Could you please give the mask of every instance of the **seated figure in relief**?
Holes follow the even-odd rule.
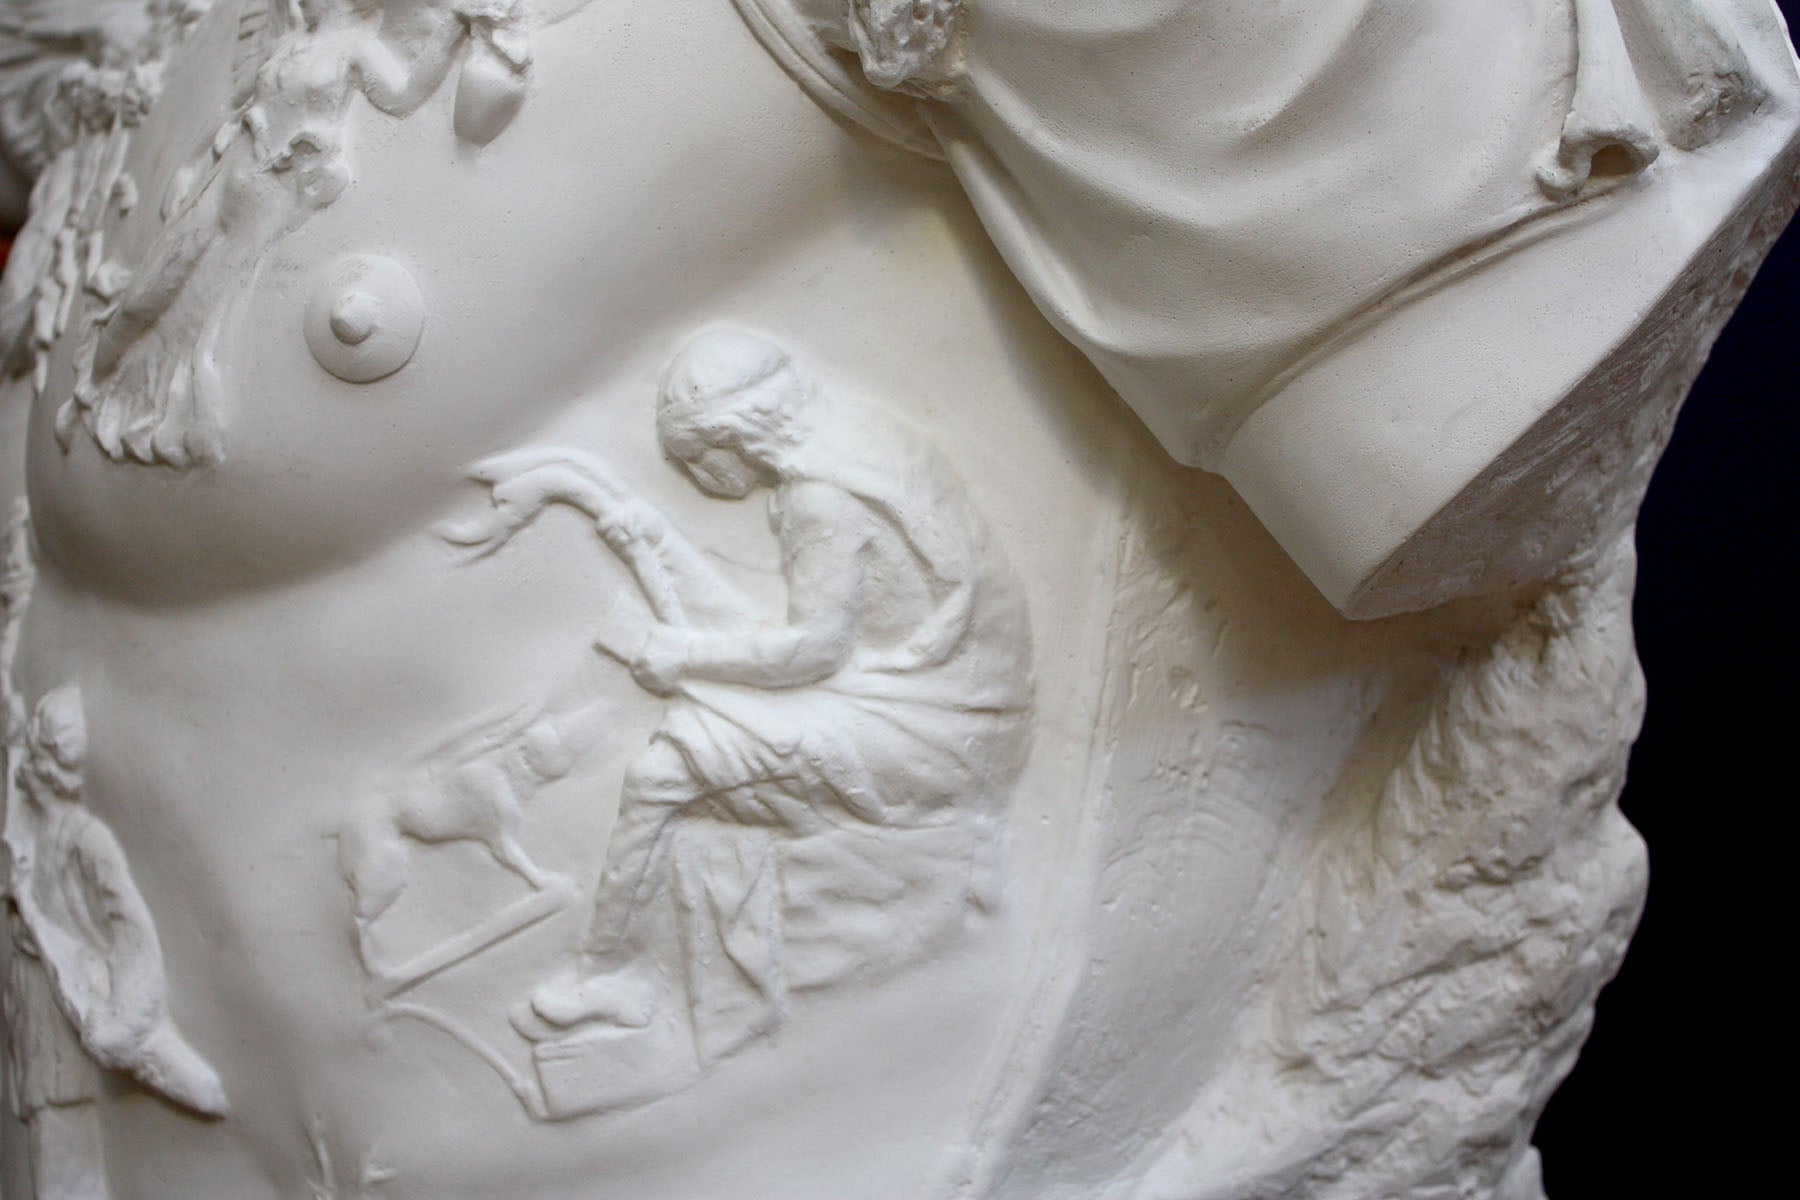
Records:
[[[5,567],[8,1117],[0,1117],[4,1200],[124,1195],[411,1200],[1341,1200],[1542,1199],[1530,1127],[1577,1050],[1643,901],[1644,848],[1614,806],[1643,700],[1630,644],[1631,522],[1683,392],[1800,194],[1800,72],[1772,0],[35,0],[0,20],[0,204],[36,178],[0,298],[0,500],[21,504]]]
[[[536,989],[516,1020],[526,1035],[544,1041],[589,1023],[646,1028],[684,985],[694,990],[701,1061],[724,1055],[778,1020],[789,986],[817,986],[834,974],[897,964],[907,943],[931,940],[925,927],[959,919],[959,893],[974,887],[1004,794],[1022,759],[1031,691],[1031,657],[1023,595],[948,466],[914,432],[824,391],[778,344],[758,335],[718,329],[698,336],[677,355],[660,389],[655,420],[661,446],[704,494],[733,501],[765,488],[788,604],[780,622],[758,622],[755,605],[671,520],[629,489],[594,455],[558,448],[519,450],[479,464],[477,476],[492,487],[493,514],[445,529],[448,539],[491,554],[553,504],[590,514],[600,539],[625,563],[649,605],[649,619],[612,623],[598,649],[627,666],[642,688],[670,700],[660,725],[627,771],[586,936],[574,965]],[[907,881],[911,930],[888,920],[860,930],[844,911],[822,945],[782,937],[782,908],[876,893],[889,879]],[[682,884],[705,893],[682,906],[720,922],[687,954],[675,919]],[[862,851],[819,852],[794,876],[791,845],[868,842]],[[736,968],[703,965],[707,945],[730,957]]]

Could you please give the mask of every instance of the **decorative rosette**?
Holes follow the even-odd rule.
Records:
[[[868,81],[881,88],[935,94],[954,77],[961,30],[966,9],[965,0],[846,0],[845,24]]]

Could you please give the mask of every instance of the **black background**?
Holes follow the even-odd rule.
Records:
[[[1640,574],[1635,613],[1639,652],[1650,687],[1646,725],[1634,751],[1623,806],[1650,846],[1651,882],[1646,915],[1619,978],[1602,994],[1595,1034],[1543,1118],[1537,1136],[1551,1200],[1761,1199],[1794,1194],[1792,1181],[1769,1185],[1759,1174],[1784,1154],[1799,1103],[1782,1081],[1793,1062],[1791,985],[1778,982],[1789,963],[1790,808],[1797,788],[1788,752],[1800,753],[1800,707],[1793,678],[1800,667],[1793,519],[1800,510],[1800,412],[1790,368],[1800,339],[1800,225],[1778,244],[1698,381],[1653,482],[1639,523]],[[1800,29],[1800,0],[1780,0],[1790,23]]]

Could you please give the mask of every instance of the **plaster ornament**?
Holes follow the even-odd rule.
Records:
[[[155,0],[142,4],[32,3],[2,27],[0,135],[34,197],[0,293],[2,486],[21,501],[0,580],[7,773],[7,1119],[0,1122],[0,1196],[106,1195],[859,1200],[1542,1200],[1531,1125],[1579,1047],[1643,902],[1643,848],[1614,806],[1643,700],[1629,634],[1632,517],[1683,394],[1760,258],[1795,208],[1800,71],[1768,0],[1519,0],[1504,4],[1132,0],[1096,7],[1027,0],[527,0]]]
[[[348,382],[366,384],[393,374],[410,360],[423,333],[425,305],[416,283],[403,266],[380,256],[352,255],[332,265],[316,285],[309,300],[305,318],[305,339],[316,361],[330,373]]]
[[[481,464],[476,475],[491,486],[496,515],[444,533],[491,554],[553,503],[593,516],[600,539],[626,564],[650,610],[600,634],[596,649],[627,667],[640,687],[676,701],[628,770],[580,954],[515,1010],[514,1028],[532,1041],[545,1096],[527,1107],[560,1118],[651,1099],[692,1083],[707,1066],[782,1023],[789,989],[818,988],[887,969],[934,947],[959,920],[958,894],[978,904],[992,884],[975,878],[1024,747],[1032,683],[1028,629],[1021,593],[951,473],[914,434],[826,397],[776,342],[724,329],[700,335],[680,352],[658,395],[658,439],[703,493],[734,500],[765,487],[787,595],[787,624],[759,629],[755,605],[600,460],[561,448],[515,452]]]
[[[127,1073],[171,1102],[208,1117],[223,1116],[228,1104],[217,1075],[175,1027],[168,1011],[167,986],[155,926],[114,833],[82,803],[89,746],[80,690],[67,684],[42,696],[28,720],[9,683],[5,689],[8,774],[3,841],[10,959],[3,989],[9,1109],[28,1129],[27,1158],[35,1195],[63,1200],[104,1200],[108,1192],[97,1107],[100,1097],[99,1068]],[[28,525],[21,509],[8,533],[0,657],[9,672],[32,579]]]

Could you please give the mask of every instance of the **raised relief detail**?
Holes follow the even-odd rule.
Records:
[[[440,741],[403,768],[380,780],[355,804],[339,836],[340,865],[354,898],[359,952],[381,995],[392,998],[562,910],[575,898],[570,881],[539,866],[519,840],[526,807],[547,786],[569,775],[602,729],[604,708],[595,701],[559,709],[514,713],[483,720]],[[415,850],[457,842],[476,843],[524,885],[525,892],[480,923],[448,932],[424,945],[396,950],[385,942],[383,920],[412,885]]]
[[[929,95],[953,76],[955,51],[965,15],[966,0],[848,0],[847,27],[869,81],[882,88],[909,88]]]
[[[1660,156],[1663,141],[1688,151],[1718,138],[1734,120],[1752,111],[1768,94],[1753,71],[1735,34],[1710,0],[1573,0],[1571,12],[1575,27],[1575,75],[1558,143],[1538,172],[1538,184],[1552,199],[1569,200],[1618,185],[1646,171]]]
[[[308,1127],[308,1138],[314,1162],[312,1177],[309,1181],[311,1200],[372,1200],[383,1187],[397,1178],[398,1172],[382,1163],[370,1148],[353,1157],[358,1164],[352,1174],[339,1168],[339,1161],[351,1161],[341,1151],[334,1153],[335,1140],[323,1118],[315,1117]]]
[[[132,879],[124,853],[110,829],[82,803],[87,735],[79,688],[67,684],[44,695],[34,709],[11,782],[4,840],[10,866],[10,899],[26,937],[25,956],[40,961],[60,1007],[90,1057],[101,1066],[127,1075],[170,1100],[205,1115],[223,1115],[227,1100],[216,1074],[177,1030],[170,1014],[160,946],[148,907]]]
[[[43,695],[26,719],[24,702],[14,689],[12,671],[19,629],[35,576],[30,553],[29,522],[21,501],[8,533],[0,582],[5,620],[0,632],[0,672],[4,673],[7,769],[4,829],[4,895],[10,953],[3,993],[11,1112],[27,1126],[35,1194],[44,1200],[103,1200],[108,1195],[97,1111],[99,1068],[120,1072],[174,1103],[208,1116],[224,1115],[228,1102],[216,1073],[182,1036],[169,1013],[162,955],[154,923],[114,833],[83,802],[88,733],[79,688],[66,684]]]
[[[29,370],[36,395],[47,390],[52,348],[76,324],[77,302],[83,298],[102,308],[116,303],[130,282],[131,272],[108,256],[106,228],[138,209],[138,181],[125,169],[134,134],[162,92],[164,64],[208,12],[206,0],[173,0],[148,7],[148,29],[138,38],[128,36],[129,20],[86,49],[95,62],[78,58],[63,67],[48,94],[40,120],[45,165],[33,189],[30,219],[18,235],[0,294],[0,351],[8,370]],[[79,322],[85,336],[90,319]]]
[[[41,1200],[109,1200],[98,1112],[99,1072],[62,1009],[36,941],[26,925],[13,891],[19,879],[10,851],[0,855],[0,898],[4,903],[8,954],[4,979],[0,981],[0,1034],[4,1035],[7,1110],[25,1127],[31,1195]],[[23,703],[11,683],[20,626],[35,579],[28,509],[21,499],[9,523],[0,570],[0,601],[5,617],[0,629],[0,689],[5,690],[4,735],[10,777],[15,747],[26,744],[28,724]],[[0,845],[10,847],[11,816],[0,830]],[[6,787],[10,811],[13,785],[9,777]]]
[[[664,703],[660,723],[631,755],[585,933],[562,969],[522,994],[511,1011],[511,1054],[389,986],[377,1003],[387,1013],[428,1021],[482,1055],[537,1118],[560,1119],[656,1100],[695,1081],[752,1039],[786,1020],[790,996],[901,967],[956,935],[972,905],[992,904],[998,822],[1024,755],[1031,703],[1030,632],[1021,590],[948,465],[909,427],[822,390],[779,345],[755,334],[716,330],[697,337],[677,357],[663,385],[655,418],[663,447],[701,491],[724,501],[766,491],[787,606],[768,613],[665,513],[627,486],[602,459],[577,449],[533,447],[489,458],[474,476],[491,489],[492,510],[441,530],[473,562],[500,551],[554,506],[587,516],[642,595],[643,609],[622,602],[597,630],[595,661],[612,660]],[[480,727],[425,756],[412,778],[433,780],[419,795],[465,816],[436,828],[483,843],[534,895],[554,895],[516,844],[496,833],[517,805],[505,801],[564,772],[607,722],[598,707]],[[384,893],[378,860],[400,837],[427,843],[430,823],[387,816],[419,806],[362,799],[343,844],[377,846],[345,863],[365,937],[365,963],[379,980],[386,969],[366,953]],[[528,925],[530,907],[451,940],[431,953],[427,966],[456,962],[498,945]],[[490,758],[516,763],[509,777],[492,767],[455,784],[460,765]],[[384,839],[359,832],[372,823],[389,830]]]
[[[512,0],[474,0],[459,9],[471,32],[458,82],[453,113],[453,125],[459,139],[482,146],[500,136],[522,108],[526,92],[526,78],[531,59],[530,41],[520,25],[520,5]]]
[[[371,255],[350,255],[332,264],[310,297],[305,316],[305,336],[315,360],[334,376],[352,383],[374,382],[396,372],[412,358],[422,334],[425,312],[423,297],[409,272],[389,258]]]
[[[48,163],[33,188],[30,220],[17,237],[0,294],[0,335],[9,369],[28,370],[38,395],[47,387],[51,347],[70,327],[78,298],[86,291],[103,303],[114,299],[125,283],[122,268],[106,260],[102,227],[111,219],[129,214],[138,204],[137,185],[124,168],[132,134],[161,90],[160,55],[196,14],[193,6],[179,6],[164,14],[162,37],[153,39],[142,62],[131,68],[72,63],[58,77],[43,119]]]
[[[462,56],[453,122],[462,140],[479,144],[500,135],[522,105],[530,49],[517,6],[508,2],[427,3],[403,22],[352,0],[323,0],[294,6],[279,0],[248,0],[240,16],[233,110],[208,143],[174,174],[162,199],[160,233],[132,266],[108,256],[104,228],[136,204],[137,185],[123,170],[130,132],[160,93],[163,59],[178,39],[172,34],[152,38],[143,64],[127,70],[75,73],[66,101],[81,132],[45,173],[22,244],[29,262],[10,279],[9,309],[32,310],[27,348],[39,393],[47,386],[50,347],[74,329],[73,384],[56,417],[56,435],[65,452],[82,429],[109,458],[185,469],[218,462],[226,451],[221,345],[270,245],[302,226],[313,213],[334,203],[352,181],[351,102],[358,96],[389,117],[406,118],[432,96]],[[399,291],[339,298],[325,318],[325,343],[308,317],[308,342],[327,370],[354,383],[378,379],[404,365],[417,341],[423,306],[407,277]],[[188,3],[158,14],[159,22],[185,32],[204,10]],[[77,320],[73,301],[85,290],[92,300]]]

